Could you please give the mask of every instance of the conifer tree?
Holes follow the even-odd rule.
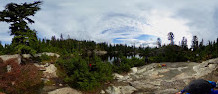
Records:
[[[193,36],[192,43],[192,48],[194,52],[198,47],[198,37],[197,36]]]
[[[174,45],[174,34],[171,32],[169,32],[168,35],[168,40],[170,40],[170,45]]]
[[[27,4],[29,3],[18,4],[14,3],[10,3],[6,5],[4,10],[2,11],[0,11],[0,21],[2,22],[6,22],[10,24],[9,30],[10,28],[10,35],[12,35],[14,36],[12,40],[12,44],[15,48],[17,51],[17,53],[32,53],[32,54],[36,52],[32,47],[36,43],[37,39],[36,32],[35,30],[31,30],[27,24],[30,23],[34,23],[34,21],[28,17],[30,16],[34,16],[35,13],[40,9],[39,5],[41,4],[41,1],[36,1],[38,2],[31,3]]]
[[[181,42],[181,47],[183,48],[187,48],[187,40],[184,36]]]
[[[157,38],[157,43],[159,49],[161,46],[161,39],[159,38]]]

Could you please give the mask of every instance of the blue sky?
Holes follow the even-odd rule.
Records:
[[[191,45],[191,40],[193,35],[197,35],[199,39],[204,38],[205,42],[209,40],[215,40],[218,36],[217,28],[218,22],[218,1],[214,0],[148,0],[44,0],[41,6],[42,9],[33,17],[30,17],[36,22],[30,26],[31,28],[37,30],[39,38],[51,38],[54,34],[57,38],[62,33],[66,39],[69,34],[71,38],[82,40],[93,40],[97,42],[119,43],[123,43],[140,45],[144,45],[155,46],[156,41],[157,37],[160,37],[162,41],[162,44],[168,44],[167,36],[168,32],[173,32],[175,36],[175,42],[177,45],[184,35],[188,40],[188,44]],[[10,43],[11,39],[14,36],[9,36],[9,24],[0,21],[0,40],[4,43]],[[34,2],[34,0],[0,0],[0,10],[3,10],[5,5],[11,2],[19,3],[30,2]]]

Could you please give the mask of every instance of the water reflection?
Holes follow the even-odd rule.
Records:
[[[119,59],[118,57],[112,57],[108,56],[107,58],[107,62],[110,62],[112,65],[112,62]],[[140,59],[144,58],[138,54],[134,56],[126,56],[127,59],[132,59],[134,57]],[[106,61],[105,59],[104,61]]]

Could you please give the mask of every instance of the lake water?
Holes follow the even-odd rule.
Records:
[[[132,56],[127,56],[127,59],[132,59],[134,57],[140,59],[144,58],[142,57],[137,54],[138,55]],[[107,61],[111,63],[116,59],[119,59],[116,57],[112,57],[108,56],[108,60]]]

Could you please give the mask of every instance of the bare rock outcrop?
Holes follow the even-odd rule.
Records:
[[[21,61],[21,56],[18,54],[14,54],[16,55],[1,55],[0,57],[3,61],[3,62],[13,58],[14,60],[15,58],[20,65]]]
[[[35,57],[39,57],[43,55],[44,54],[48,56],[56,56],[58,59],[60,56],[60,55],[55,53],[47,52],[42,52],[44,53],[39,53],[34,55]]]
[[[192,80],[200,78],[204,78],[206,80],[212,80],[209,78],[214,78],[213,74],[218,70],[218,58],[214,59],[213,59],[205,61],[201,63],[189,62],[177,62],[171,63],[167,62],[161,63],[154,63],[140,67],[135,68],[137,67],[131,69],[131,72],[126,75],[124,75],[116,74],[115,77],[117,81],[112,84],[108,89],[106,89],[107,93],[112,94],[132,94],[130,93],[139,94],[174,94],[179,91],[181,90]],[[158,66],[161,64],[165,64],[167,66],[162,67]],[[218,72],[217,73],[216,80],[218,77]],[[121,88],[125,88],[126,89],[121,89]]]
[[[57,89],[53,91],[47,93],[50,94],[82,94],[82,92],[76,90],[69,87],[65,87],[63,88]]]
[[[21,55],[17,54],[13,54],[15,55],[1,55],[0,57],[3,61],[3,62],[10,59],[15,58],[20,65],[21,61]],[[60,56],[60,55],[55,53],[45,52],[41,53],[39,53],[34,55],[34,57],[37,57],[42,55],[43,54],[50,56],[56,56],[58,59]],[[30,54],[22,54],[22,57],[28,59],[32,57]]]
[[[58,77],[56,73],[57,68],[56,68],[54,64],[50,64],[50,65],[44,68],[47,70],[43,71],[43,74],[48,75],[46,76],[50,76],[47,78],[53,78]]]

